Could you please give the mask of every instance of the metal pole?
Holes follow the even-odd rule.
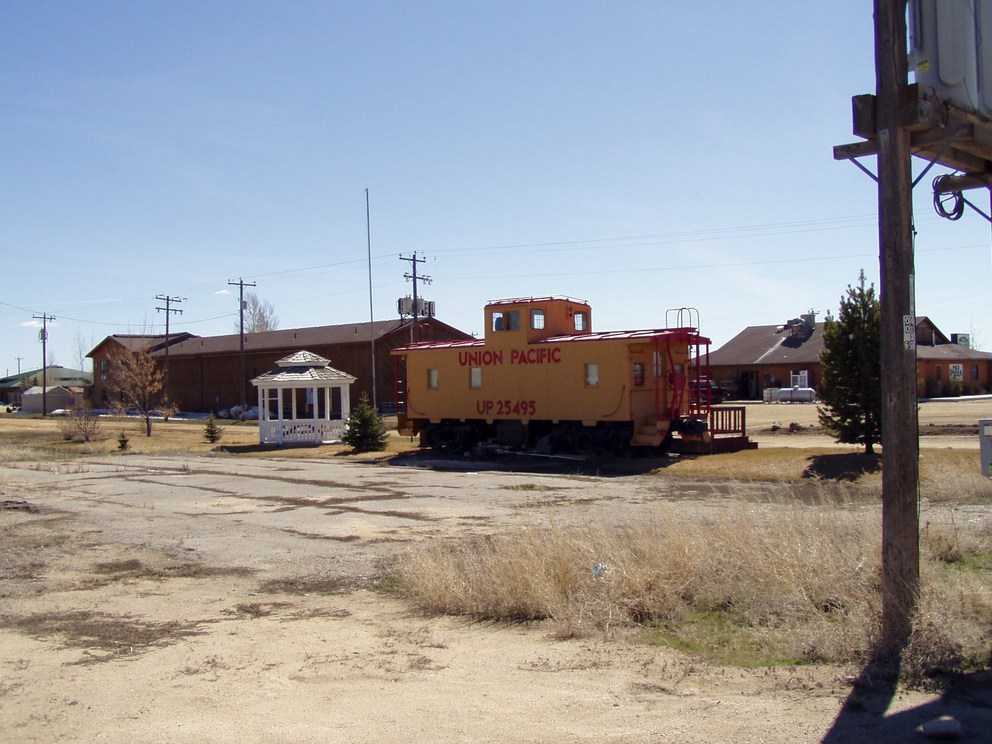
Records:
[[[902,126],[900,105],[908,80],[906,16],[906,0],[875,0],[875,52],[879,183],[878,187],[881,326],[882,424],[883,473],[882,490],[882,655],[894,657],[909,639],[919,592],[918,442],[915,316],[913,304],[914,261],[912,237],[912,188],[909,132]]]
[[[372,383],[372,403],[374,408],[378,413],[376,356],[373,299],[372,263],[371,254],[370,221],[369,191],[366,187],[365,192],[366,197],[367,229],[367,241],[369,289],[370,331]]]

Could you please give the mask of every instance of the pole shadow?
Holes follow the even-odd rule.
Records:
[[[870,742],[874,744],[903,744],[909,742],[926,742],[939,737],[929,737],[917,730],[922,725],[944,716],[951,716],[961,724],[961,736],[943,737],[965,742],[984,742],[992,740],[992,671],[987,671],[957,675],[949,682],[942,692],[927,703],[886,715],[898,694],[898,660],[871,661],[861,672],[832,725],[821,740],[825,744],[847,744],[851,742]]]

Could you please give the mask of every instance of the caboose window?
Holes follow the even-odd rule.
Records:
[[[598,363],[585,363],[585,387],[598,387],[599,379]]]
[[[531,309],[531,329],[538,330],[544,329],[545,325],[545,313],[543,309]]]
[[[573,317],[574,323],[574,329],[577,331],[583,331],[587,329],[587,318],[585,312],[575,312]]]
[[[520,327],[519,311],[509,311],[505,312],[499,311],[495,311],[492,315],[492,331],[507,331],[518,330]]]
[[[482,367],[470,367],[470,388],[475,389],[480,389],[482,386]]]
[[[428,369],[427,372],[428,379],[427,382],[428,389],[437,389],[439,386],[439,369]]]

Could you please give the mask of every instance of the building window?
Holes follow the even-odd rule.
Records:
[[[100,372],[104,373],[108,372],[109,368],[109,361],[106,359],[102,359],[99,364],[99,368]]]
[[[585,387],[597,387],[599,382],[598,363],[585,363]]]
[[[427,374],[428,378],[427,383],[428,389],[437,389],[439,386],[439,369],[427,369]]]
[[[482,367],[470,367],[470,388],[475,389],[480,389],[482,386]]]
[[[586,331],[588,326],[587,321],[587,317],[585,312],[575,312],[573,317],[574,323],[574,329],[577,331]]]
[[[545,313],[543,309],[531,309],[531,328],[535,330],[541,330],[545,328]]]
[[[979,381],[979,364],[970,364],[970,379],[973,381]]]

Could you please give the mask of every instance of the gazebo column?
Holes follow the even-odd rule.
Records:
[[[260,386],[257,389],[259,416],[260,437],[264,443],[265,438],[264,434],[266,428],[264,407],[263,405],[265,398],[265,389]]]
[[[310,397],[312,401],[312,417],[314,421],[319,420],[319,390],[316,386],[309,389]]]
[[[341,409],[342,420],[346,421],[350,414],[350,386],[346,385],[340,386],[341,396]]]

